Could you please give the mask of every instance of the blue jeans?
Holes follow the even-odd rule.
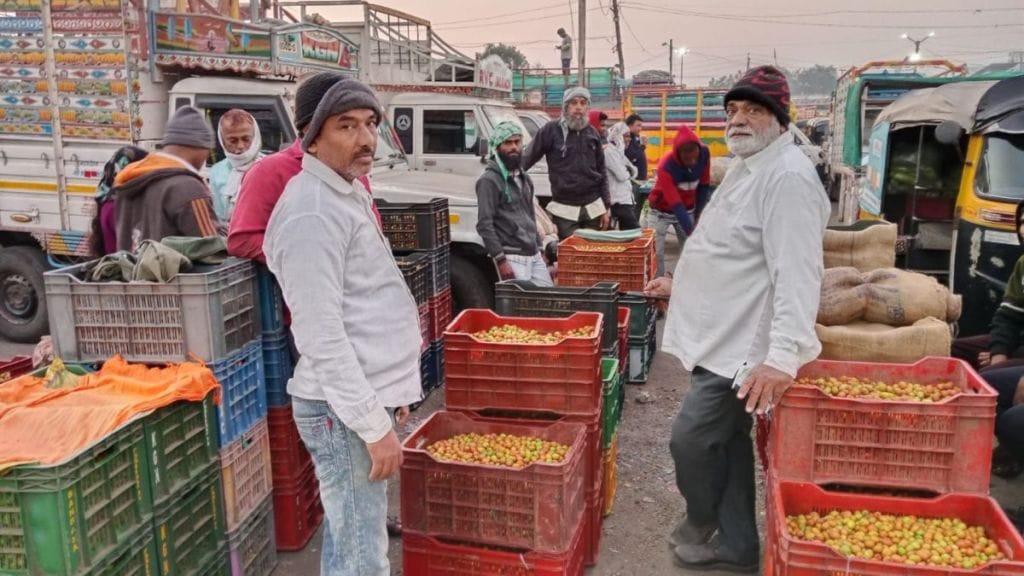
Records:
[[[389,576],[388,537],[386,526],[387,504],[387,481],[371,482],[369,476],[372,464],[365,442],[343,424],[325,401],[314,401],[293,397],[292,404],[294,419],[303,442],[311,454],[319,482],[320,496],[325,513],[325,530],[322,548],[320,575],[325,576]]]
[[[532,256],[526,256],[506,254],[506,260],[512,267],[516,280],[530,281],[535,285],[539,287],[547,287],[554,286],[547,265],[542,257],[539,253]]]
[[[664,258],[666,238],[670,226],[674,229],[681,247],[684,244],[687,236],[674,213],[666,213],[650,207],[648,215],[648,226],[654,229],[655,235],[657,267],[655,277],[661,277],[665,275],[665,269]]]

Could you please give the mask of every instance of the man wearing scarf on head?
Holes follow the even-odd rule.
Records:
[[[300,357],[288,385],[294,419],[301,438],[311,454],[318,479],[326,523],[320,572],[324,576],[389,576],[386,479],[399,469],[403,456],[391,415],[396,414],[400,426],[408,416],[408,405],[421,400],[419,361],[422,341],[417,304],[395,261],[373,213],[371,196],[361,180],[373,167],[382,108],[371,89],[354,79],[343,79],[332,85],[319,102],[302,138],[302,170],[290,179],[267,224],[263,247],[268,267],[279,282],[292,318],[291,328]]]
[[[478,215],[477,230],[483,240],[489,255],[494,261],[502,280],[528,280],[539,286],[553,286],[547,266],[540,252],[541,242],[534,213],[532,180],[521,168],[522,129],[515,123],[506,121],[498,124],[489,143],[489,157],[485,171],[477,181]]]
[[[546,159],[553,200],[546,206],[558,229],[559,237],[563,239],[572,235],[578,228],[607,229],[610,222],[610,197],[601,137],[598,131],[587,122],[591,95],[585,87],[572,87],[564,93],[562,117],[541,127],[524,153],[522,163],[523,170],[528,171],[542,158]]]
[[[261,148],[262,144],[260,131],[254,117],[249,113],[240,109],[233,109],[226,112],[221,118],[218,124],[218,139],[225,155],[224,159],[214,165],[210,171],[210,184],[213,195],[215,212],[220,220],[229,221],[236,205],[243,177],[256,161],[262,158]]]

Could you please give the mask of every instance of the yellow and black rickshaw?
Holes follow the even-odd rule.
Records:
[[[860,198],[861,219],[884,219],[899,225],[898,266],[938,277],[965,300],[959,335],[967,336],[986,332],[1016,261],[1024,251],[1016,230],[1016,206],[1024,200],[1024,77],[1020,76],[997,81],[965,81],[907,92],[880,113],[872,130],[867,168]]]

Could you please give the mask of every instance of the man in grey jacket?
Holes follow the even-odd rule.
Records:
[[[535,220],[533,185],[529,176],[521,170],[522,129],[515,123],[506,121],[498,124],[490,141],[488,165],[476,184],[478,207],[477,230],[483,240],[489,255],[494,261],[502,280],[528,280],[539,286],[549,286],[553,284],[545,262],[540,252],[541,241]]]
[[[398,470],[403,457],[391,413],[397,408],[399,424],[408,414],[407,405],[420,400],[419,355],[421,340],[416,302],[406,285],[373,214],[370,195],[360,180],[373,166],[381,108],[373,92],[359,81],[348,79],[337,82],[322,98],[303,138],[302,171],[290,180],[270,219],[263,246],[267,264],[279,282],[292,316],[292,330],[300,358],[287,388],[293,399],[293,414],[298,430],[314,461],[327,522],[320,569],[323,576],[389,576],[386,479]]]

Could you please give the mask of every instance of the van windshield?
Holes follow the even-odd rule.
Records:
[[[378,126],[378,136],[377,147],[374,159],[374,165],[392,165],[406,162],[405,156],[394,132],[387,120],[382,118]]]
[[[986,135],[975,180],[976,191],[981,195],[1016,201],[1024,200],[1024,134],[1012,134],[995,133]]]

